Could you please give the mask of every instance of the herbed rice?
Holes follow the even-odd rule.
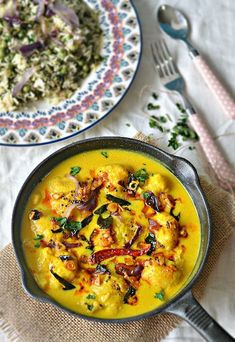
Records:
[[[40,0],[5,0],[0,2],[0,107],[1,111],[10,111],[20,109],[37,100],[46,99],[58,102],[63,99],[71,97],[81,84],[81,83],[98,64],[102,59],[100,51],[102,31],[99,25],[97,14],[85,3],[81,0],[62,0],[56,1],[44,0],[44,12],[38,19],[37,16]],[[78,26],[71,25],[57,13],[47,16],[45,11],[51,6],[58,4],[73,9],[77,16],[79,24]],[[27,56],[21,51],[23,46],[27,46],[39,42],[42,47],[34,49],[32,54]],[[17,20],[14,20],[15,12],[17,10]],[[9,21],[9,17],[14,19]]]

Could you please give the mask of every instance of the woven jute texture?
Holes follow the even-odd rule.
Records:
[[[8,245],[0,254],[0,328],[5,332],[8,337],[9,341],[30,342],[55,342],[60,341],[67,342],[105,342],[111,340],[115,342],[156,342],[160,341],[175,327],[179,324],[180,319],[170,314],[160,314],[154,317],[139,321],[131,322],[123,324],[117,324],[97,323],[80,319],[76,317],[63,312],[49,304],[36,301],[25,294],[22,288],[19,269],[14,254],[12,246]],[[231,195],[215,186],[202,182],[202,186],[208,200],[211,211],[213,223],[213,238],[209,256],[203,271],[198,281],[193,290],[195,297],[200,300],[206,285],[207,279],[233,229],[235,221],[234,199]]]

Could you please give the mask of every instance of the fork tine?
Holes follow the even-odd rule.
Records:
[[[164,74],[163,74],[160,61],[158,59],[158,55],[155,53],[153,44],[151,44],[151,48],[152,54],[154,60],[155,66],[158,72],[160,78],[164,77]]]
[[[172,75],[178,73],[177,68],[172,57],[168,48],[164,39],[162,39],[162,47],[166,55],[166,59],[167,59],[169,63],[169,67],[171,70]]]
[[[158,44],[156,41],[155,45],[157,52],[161,61],[163,72],[165,75],[166,76],[170,76],[170,73],[168,69],[168,59],[164,56],[164,52],[162,46],[161,47],[161,43],[159,40]]]

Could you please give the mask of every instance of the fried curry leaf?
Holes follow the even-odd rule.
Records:
[[[129,206],[131,203],[127,201],[114,196],[110,194],[107,194],[106,197],[109,201],[119,204],[121,206]]]
[[[93,214],[90,215],[81,221],[81,228],[83,228],[89,224],[92,220],[93,216]]]
[[[40,242],[36,242],[34,245],[35,248],[39,248],[41,246]]]
[[[51,230],[52,233],[58,233],[63,232],[63,228],[59,228],[56,230]]]
[[[137,171],[136,170],[135,176],[137,180],[141,183],[144,183],[149,177],[149,175],[146,169],[144,168],[141,169]]]
[[[70,290],[76,288],[75,286],[64,279],[56,273],[53,271],[53,267],[51,267],[50,270],[51,274],[63,285],[63,290]]]
[[[105,204],[103,205],[94,211],[94,214],[100,215],[104,213],[106,210],[107,212],[107,208],[108,204]]]
[[[179,212],[178,215],[176,215],[173,213],[174,209],[175,208],[171,208],[170,213],[171,217],[172,215],[179,223],[180,217],[181,214]]]
[[[108,152],[106,151],[102,151],[101,154],[103,156],[106,158],[108,158]]]
[[[151,246],[148,252],[147,251],[147,255],[151,255],[152,253],[156,248],[156,242],[157,244],[156,239],[154,233],[148,233],[150,234],[146,237],[145,241],[146,243],[151,245]]]
[[[130,286],[128,290],[124,296],[123,301],[125,304],[128,304],[129,298],[134,296],[136,293],[136,289],[134,287]]]
[[[39,211],[35,209],[34,209],[30,211],[29,215],[29,219],[32,220],[39,220],[42,215],[43,214]]]
[[[155,293],[154,298],[158,299],[162,301],[164,301],[165,297],[164,290],[159,291],[161,292]]]
[[[103,218],[101,214],[98,218],[97,223],[100,227],[102,229],[107,229],[111,227],[113,223],[113,217],[111,215],[106,218]]]
[[[71,167],[70,174],[70,175],[75,176],[81,171],[81,167],[77,166],[73,166],[75,167]]]

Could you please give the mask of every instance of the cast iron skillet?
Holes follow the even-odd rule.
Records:
[[[137,140],[120,137],[100,137],[77,142],[65,147],[54,153],[37,166],[24,183],[16,201],[13,213],[12,224],[12,232],[14,249],[21,269],[23,285],[28,294],[37,299],[45,302],[49,302],[66,311],[86,319],[102,322],[115,323],[137,320],[152,316],[161,312],[169,312],[181,317],[187,321],[208,341],[216,341],[220,342],[233,341],[233,338],[221,327],[212,318],[200,305],[193,296],[191,290],[201,272],[206,261],[211,240],[211,221],[208,206],[200,185],[198,176],[196,170],[187,160],[173,156],[151,145]],[[101,319],[89,317],[75,313],[57,303],[38,287],[32,275],[27,267],[22,248],[20,229],[24,210],[28,199],[32,191],[39,182],[58,164],[66,159],[82,152],[98,149],[109,149],[115,148],[134,151],[144,153],[148,156],[152,157],[159,161],[173,173],[181,182],[189,192],[193,200],[198,212],[202,229],[201,236],[201,246],[197,262],[189,279],[181,291],[177,294],[170,301],[158,308],[144,314],[133,317],[121,319]]]

